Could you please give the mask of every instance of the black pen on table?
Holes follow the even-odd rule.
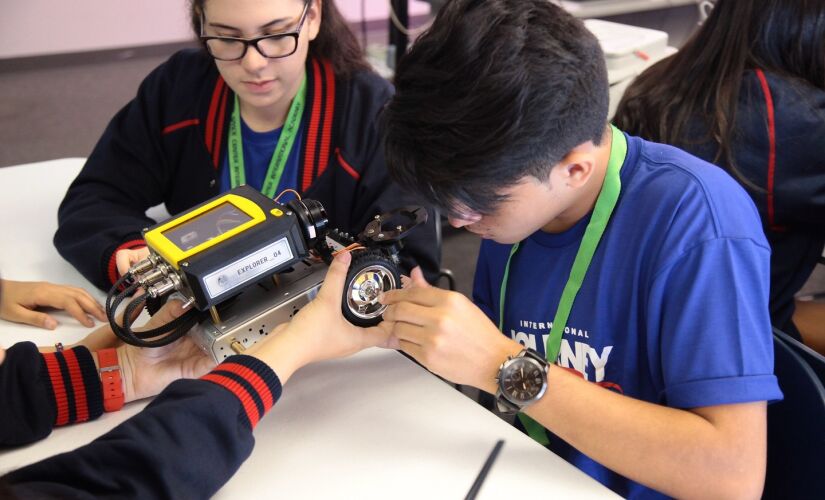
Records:
[[[481,487],[504,444],[504,440],[498,440],[486,460],[482,468],[465,498],[465,500],[474,500],[479,492]]]

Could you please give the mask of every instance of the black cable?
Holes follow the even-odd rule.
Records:
[[[144,307],[147,295],[141,295],[128,305],[124,314],[124,323],[121,328],[124,340],[129,343],[143,347],[161,347],[170,344],[185,335],[197,322],[199,314],[197,310],[191,309],[179,317],[162,326],[150,330],[135,332],[131,329],[133,318],[137,316],[138,311]]]
[[[126,307],[123,316],[123,321],[122,330],[129,336],[140,339],[141,338],[132,331],[132,322],[137,319],[146,302],[147,294],[146,293],[134,298]]]
[[[122,302],[136,291],[141,284],[134,283],[118,293],[118,289],[131,277],[128,272],[111,288],[106,301],[106,313],[113,331],[119,339],[129,344],[144,347],[161,347],[169,344],[179,339],[199,321],[201,313],[194,308],[168,323],[150,330],[139,332],[134,332],[131,327],[134,320],[139,314],[139,310],[146,306],[148,295],[143,294],[135,298],[131,303],[127,305],[124,314],[123,325],[119,324],[116,317],[116,312]],[[145,340],[154,338],[156,340]]]
[[[106,304],[105,303],[107,314],[111,307],[111,303],[116,296],[118,296],[118,291],[128,280],[132,279],[132,274],[127,272],[117,280],[114,284],[110,289],[107,295]],[[136,286],[131,290],[135,290],[137,288]],[[124,294],[126,291],[124,288]],[[112,309],[116,311],[116,308]]]
[[[136,311],[143,308],[147,295],[142,295],[127,306],[124,316],[124,321],[123,330],[132,337],[130,342],[143,347],[159,347],[167,345],[182,337],[197,322],[198,316],[198,311],[194,309],[188,311],[179,317],[162,326],[149,330],[138,332],[134,332],[131,328],[132,318],[136,317]],[[146,340],[146,339],[156,338],[156,340]]]
[[[110,324],[114,332],[121,340],[128,341],[128,339],[124,337],[120,331],[120,326],[117,321],[116,312],[122,301],[134,292],[138,288],[138,284],[136,283],[128,287],[121,292],[117,294],[119,286],[117,282],[112,288],[107,296],[106,305],[106,313]]]

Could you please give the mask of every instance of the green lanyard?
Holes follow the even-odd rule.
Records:
[[[306,78],[304,78],[297,94],[292,102],[285,122],[268,168],[266,178],[261,190],[264,195],[274,198],[288,158],[298,132],[305,104],[306,88]],[[230,179],[231,187],[233,188],[246,183],[241,130],[239,101],[236,93],[228,136]]]
[[[556,362],[560,350],[562,337],[575,298],[583,282],[593,256],[605,230],[617,202],[621,188],[620,170],[625,159],[627,151],[627,139],[620,130],[611,125],[612,135],[611,151],[602,188],[596,202],[591,219],[587,226],[561,297],[545,347],[547,360],[552,363]],[[521,243],[517,243],[511,249],[505,268],[500,293],[499,329],[503,332],[503,323],[506,293],[510,264]],[[550,444],[542,426],[525,415],[519,413],[519,417],[528,433],[533,439],[544,445]]]

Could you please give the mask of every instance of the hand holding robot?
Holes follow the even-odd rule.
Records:
[[[175,341],[192,329],[192,339],[217,361],[235,353],[243,352],[270,333],[275,326],[287,322],[316,296],[335,254],[350,253],[353,260],[342,291],[341,306],[344,317],[356,326],[372,326],[380,322],[385,307],[377,299],[384,292],[401,287],[399,255],[407,232],[427,221],[427,212],[421,207],[407,207],[376,216],[360,234],[354,236],[329,228],[325,210],[318,201],[297,199],[281,205],[247,186],[240,186],[165,222],[143,231],[150,256],[131,267],[111,290],[106,302],[107,314],[115,334],[125,342],[143,347],[160,347]],[[187,312],[169,323],[145,332],[132,332],[131,322],[142,308],[166,299],[173,291],[183,295]],[[146,291],[127,305],[122,325],[115,316],[118,306],[140,288]]]

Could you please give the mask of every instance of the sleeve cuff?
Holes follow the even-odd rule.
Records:
[[[81,346],[60,352],[48,353],[42,353],[42,358],[44,362],[45,378],[48,382],[50,399],[50,403],[55,411],[55,427],[95,419],[103,413],[103,401],[101,387],[94,361],[91,354],[87,348]]]
[[[281,396],[282,388],[280,381],[276,373],[267,365],[255,357],[244,355],[234,355],[225,360],[201,379],[220,385],[237,397],[243,409],[243,413],[251,428],[255,427],[260,420],[269,410]]]
[[[107,276],[111,285],[114,285],[120,277],[117,268],[116,259],[116,255],[119,250],[128,249],[133,249],[131,248],[146,246],[145,240],[141,239],[134,240],[131,240],[124,243],[115,248],[110,255],[107,267]]]
[[[772,375],[757,375],[742,377],[709,379],[687,382],[668,388],[665,392],[665,396],[668,406],[679,408],[691,408],[761,401],[775,402],[783,399],[783,395],[779,387],[776,377]]]

